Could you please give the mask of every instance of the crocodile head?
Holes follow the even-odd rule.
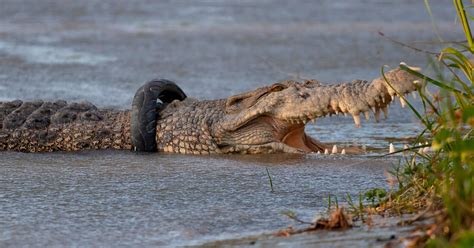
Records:
[[[382,77],[376,78],[370,82],[358,80],[347,83],[328,85],[324,85],[314,80],[301,83],[293,81],[280,82],[270,86],[259,88],[250,92],[230,97],[226,100],[225,109],[226,114],[223,119],[216,124],[215,132],[220,149],[224,152],[257,153],[280,152],[311,152],[324,151],[329,147],[306,134],[304,129],[307,122],[335,114],[351,114],[357,127],[361,127],[360,114],[364,115],[368,120],[372,112],[376,121],[379,121],[381,112],[387,113],[387,106],[398,96],[402,106],[406,105],[404,99],[399,97],[416,90],[416,86],[420,79],[407,72],[398,68],[385,73],[386,80]],[[349,149],[348,153],[357,151],[359,149]]]

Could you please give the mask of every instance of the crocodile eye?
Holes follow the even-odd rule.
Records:
[[[310,80],[305,80],[304,84],[303,85],[304,87],[309,88],[314,88],[321,85],[322,84],[318,81],[313,79],[308,79]]]

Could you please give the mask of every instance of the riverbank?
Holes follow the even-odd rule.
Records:
[[[414,244],[422,233],[419,232],[420,226],[433,222],[433,219],[427,219],[415,224],[403,225],[403,223],[413,218],[413,215],[407,215],[396,217],[383,217],[378,215],[370,216],[370,224],[358,222],[355,222],[353,227],[341,230],[321,230],[305,231],[287,236],[288,230],[282,230],[278,232],[234,239],[214,241],[194,246],[197,247],[316,247],[352,247],[356,248],[375,247],[406,247]],[[294,232],[301,231],[305,229],[295,229]]]

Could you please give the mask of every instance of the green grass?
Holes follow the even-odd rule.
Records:
[[[269,168],[266,168],[266,172],[269,180],[270,189],[271,191],[269,192],[274,193],[273,182],[272,178],[268,169]]]
[[[365,214],[376,212],[388,212],[396,214],[414,213],[418,216],[426,215],[434,217],[435,223],[431,225],[424,244],[429,247],[474,247],[474,180],[474,83],[474,44],[469,22],[474,18],[466,13],[462,0],[453,0],[454,8],[458,15],[459,22],[465,34],[465,42],[456,42],[451,46],[443,49],[432,58],[436,76],[434,77],[412,70],[408,67],[401,64],[400,68],[417,76],[424,82],[418,90],[423,108],[418,111],[405,97],[406,103],[419,119],[424,127],[411,147],[406,152],[410,152],[400,162],[400,166],[391,171],[391,179],[390,191],[377,188],[367,191],[364,195],[360,194],[356,203],[348,193],[345,198],[349,210],[352,216],[364,221]],[[334,208],[338,209],[339,205],[337,196],[329,194],[327,200],[329,213]],[[420,153],[419,148],[430,147],[430,153]],[[296,215],[291,211],[284,214],[293,219],[297,219]],[[429,143],[424,145],[416,145],[425,141]]]
[[[474,241],[474,186],[473,182],[474,174],[474,87],[473,82],[474,78],[473,67],[474,44],[469,23],[472,19],[466,12],[462,0],[454,0],[453,3],[464,32],[466,41],[462,44],[457,43],[452,46],[442,49],[435,59],[439,64],[439,70],[446,72],[447,77],[438,72],[438,78],[434,78],[401,65],[401,69],[416,75],[425,81],[425,85],[431,85],[435,87],[424,87],[419,89],[423,110],[418,112],[411,104],[407,104],[419,119],[424,126],[424,130],[420,133],[419,139],[428,137],[432,152],[426,154],[418,153],[418,149],[412,149],[411,154],[402,161],[402,166],[391,173],[398,181],[397,190],[390,192],[385,196],[377,196],[375,191],[365,197],[372,200],[372,205],[379,205],[382,209],[396,213],[430,212],[435,215],[436,225],[426,244],[431,247],[473,247]],[[435,88],[435,92],[430,92],[429,88]]]

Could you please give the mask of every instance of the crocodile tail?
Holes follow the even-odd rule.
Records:
[[[131,121],[131,137],[133,146],[136,151],[149,152],[157,152],[156,133],[156,121],[160,110],[164,103],[170,103],[175,100],[184,100],[187,96],[174,82],[163,79],[148,81],[136,91],[132,104]],[[158,103],[158,99],[163,103]]]

